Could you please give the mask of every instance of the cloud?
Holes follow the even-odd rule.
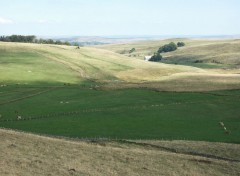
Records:
[[[9,24],[13,24],[13,21],[5,18],[0,17],[0,25]]]

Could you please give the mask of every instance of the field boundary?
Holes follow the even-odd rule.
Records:
[[[1,103],[0,104],[1,105],[9,104],[12,103],[23,100],[29,98],[42,94],[48,92],[52,90],[56,89],[58,88],[53,88],[39,92],[26,96],[19,98],[18,98],[11,100]]]
[[[119,110],[127,109],[131,109],[132,110],[141,108],[142,110],[146,110],[154,108],[163,108],[167,106],[180,105],[188,104],[205,103],[210,101],[200,101],[194,102],[188,101],[190,102],[178,102],[166,104],[145,105],[133,106],[119,107],[115,107],[97,108],[87,109],[83,109],[80,111],[63,112],[59,113],[53,113],[44,115],[34,116],[30,116],[26,117],[22,116],[21,119],[6,119],[0,120],[0,122],[15,122],[35,120],[42,119],[48,119],[53,118],[70,116],[77,115],[85,113],[102,112],[111,112]]]

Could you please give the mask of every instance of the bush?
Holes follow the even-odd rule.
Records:
[[[134,48],[132,48],[129,52],[130,53],[132,53],[137,50]]]
[[[158,53],[170,52],[173,51],[177,50],[177,45],[175,43],[171,42],[171,43],[165,45],[159,48]]]
[[[186,45],[185,44],[184,42],[178,42],[177,45],[178,47],[182,47]]]
[[[149,61],[156,62],[163,60],[162,59],[162,55],[161,57],[160,53],[155,53],[154,56],[153,55]]]

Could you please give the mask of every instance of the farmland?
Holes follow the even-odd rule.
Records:
[[[12,87],[10,93],[9,88],[4,88],[0,98],[2,118],[0,122],[2,127],[22,130],[32,132],[63,136],[84,138],[143,139],[175,139],[214,141],[239,143],[239,125],[239,101],[240,91],[225,91],[206,93],[188,93],[158,92],[146,90],[129,89],[125,90],[112,90],[106,91],[77,87],[40,88],[16,87]],[[224,122],[228,129],[231,133],[227,135],[219,124],[219,122]],[[23,120],[17,120],[17,115],[21,116]]]
[[[2,127],[38,133],[81,138],[142,139],[198,140],[239,143],[239,110],[240,82],[239,75],[234,73],[219,73],[193,67],[148,63],[137,59],[133,60],[121,55],[104,50],[91,48],[82,48],[78,50],[72,47],[45,45],[0,43],[1,55],[1,66],[0,111],[1,117],[0,122]],[[228,133],[224,131],[218,122],[223,122],[226,126]],[[19,115],[22,120],[16,120]]]
[[[204,67],[184,65],[146,62],[140,59],[117,53],[106,48],[80,47],[64,46],[33,44],[7,43],[0,43],[0,133],[1,141],[0,148],[5,154],[0,155],[0,175],[25,175],[30,174],[45,175],[50,172],[54,175],[82,175],[86,174],[103,175],[137,175],[141,174],[158,175],[160,166],[162,174],[169,175],[187,174],[200,175],[238,175],[239,171],[240,115],[240,78],[237,60],[229,68],[215,67],[208,68],[208,63],[203,63]],[[122,169],[127,167],[127,171]]]

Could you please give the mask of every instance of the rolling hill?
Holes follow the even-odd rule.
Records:
[[[238,63],[234,61],[228,69],[209,69],[192,66],[148,62],[122,54],[108,48],[83,47],[79,49],[75,47],[50,45],[14,43],[0,43],[0,151],[0,175],[123,175],[239,175],[240,169],[239,143],[240,143],[239,97],[240,80],[239,69],[234,68]],[[191,50],[200,46],[192,41],[191,45],[176,51],[180,56],[183,50]],[[207,52],[207,45],[222,45],[222,40],[206,44],[204,40],[202,53]],[[149,47],[145,43],[141,43],[142,50],[136,49],[139,54],[147,52]],[[157,41],[152,48],[152,52],[156,49],[159,43]],[[135,44],[128,44],[130,48]]]
[[[80,84],[97,84],[103,88],[109,88],[113,89],[118,88],[141,87],[149,88],[158,90],[173,91],[202,91],[228,89],[235,89],[240,87],[240,75],[235,73],[215,72],[211,70],[206,70],[194,67],[188,66],[159,63],[144,62],[143,60],[133,59],[120,54],[105,50],[96,48],[83,47],[79,50],[74,47],[31,44],[7,43],[0,43],[0,49],[1,53],[0,60],[1,64],[0,68],[1,77],[0,81],[4,84],[40,84],[44,83],[62,85],[63,83]]]
[[[208,39],[208,40],[204,39],[200,40],[180,39],[167,39],[169,40],[156,41],[138,42],[127,44],[116,44],[110,45],[98,46],[98,48],[102,48],[118,53],[135,58],[142,59],[147,55],[153,55],[153,53],[157,51],[159,47],[170,42],[174,42],[176,43],[182,41],[186,43],[186,46],[180,48],[176,51],[168,53],[163,53],[164,60],[161,62],[166,63],[184,65],[188,65],[203,68],[228,68],[230,67],[239,68],[240,62],[240,40],[236,39],[228,40],[212,40]],[[129,55],[129,51],[133,48],[137,50]]]

